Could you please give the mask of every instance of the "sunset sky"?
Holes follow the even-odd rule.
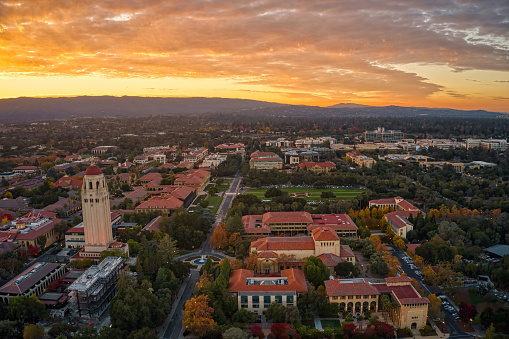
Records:
[[[341,103],[441,107],[509,112],[509,0],[283,0],[261,1],[223,0],[213,1],[181,0],[0,0],[0,97],[101,95],[192,96],[244,98],[287,103],[325,106]]]

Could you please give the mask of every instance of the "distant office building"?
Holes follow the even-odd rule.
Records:
[[[281,169],[283,164],[283,159],[276,154],[272,152],[263,152],[257,151],[251,154],[250,164],[250,168],[255,169],[263,170],[272,169]]]
[[[378,127],[376,130],[372,131],[367,131],[363,134],[365,134],[365,140],[368,141],[396,141],[404,139],[404,134],[402,131],[392,130],[387,130],[387,131],[382,127]]]
[[[484,148],[485,149],[490,150],[494,150],[505,151],[507,148],[507,140],[503,139],[474,139],[470,138],[466,140],[466,148],[469,149],[476,147]]]
[[[107,257],[98,265],[93,265],[88,269],[77,279],[76,279],[68,289],[70,297],[70,304],[73,311],[78,317],[89,318],[98,318],[108,307],[111,300],[117,293],[116,282],[120,274],[120,271],[123,265],[123,260],[119,257]]]

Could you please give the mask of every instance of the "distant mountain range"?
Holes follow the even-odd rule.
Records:
[[[258,116],[297,117],[311,117],[317,115],[326,117],[345,116],[375,116],[385,117],[390,116],[413,117],[419,116],[440,117],[509,117],[507,113],[490,112],[482,110],[466,111],[462,110],[390,106],[382,107],[353,104],[339,104],[328,107],[322,107],[298,105],[288,105],[276,103],[243,99],[209,98],[196,97],[186,98],[143,97],[131,96],[116,97],[111,96],[81,96],[77,97],[41,98],[33,98],[25,97],[9,99],[0,99],[0,122],[15,122],[57,119],[79,117],[103,117],[107,116],[126,117],[163,114],[180,115],[216,113],[234,113],[238,116],[245,114],[252,115],[255,109]]]

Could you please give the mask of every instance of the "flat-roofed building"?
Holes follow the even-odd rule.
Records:
[[[116,282],[120,274],[121,269],[123,265],[123,259],[120,257],[107,257],[98,265],[93,265],[77,278],[68,288],[70,299],[70,305],[73,311],[78,317],[87,318],[97,318],[101,316],[103,312],[107,309],[111,300],[117,294]]]
[[[282,158],[275,153],[271,152],[263,152],[257,151],[251,154],[250,163],[250,168],[255,169],[263,170],[272,169],[281,169],[283,164]]]
[[[376,130],[370,131],[366,131],[364,134],[366,142],[367,141],[395,141],[404,139],[404,134],[402,131],[394,130],[386,130],[382,127],[378,127]]]
[[[22,296],[28,297],[32,295],[37,296],[44,292],[48,285],[64,275],[66,271],[64,264],[50,263],[35,263],[0,288],[0,300],[5,303],[9,303],[11,298]]]

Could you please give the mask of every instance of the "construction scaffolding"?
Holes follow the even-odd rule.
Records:
[[[123,259],[120,257],[107,257],[98,265],[93,265],[88,269],[74,282],[68,288],[70,299],[69,305],[72,313],[77,317],[84,318],[99,318],[108,307],[111,300],[117,293],[116,282],[120,274],[120,271],[123,265]]]

